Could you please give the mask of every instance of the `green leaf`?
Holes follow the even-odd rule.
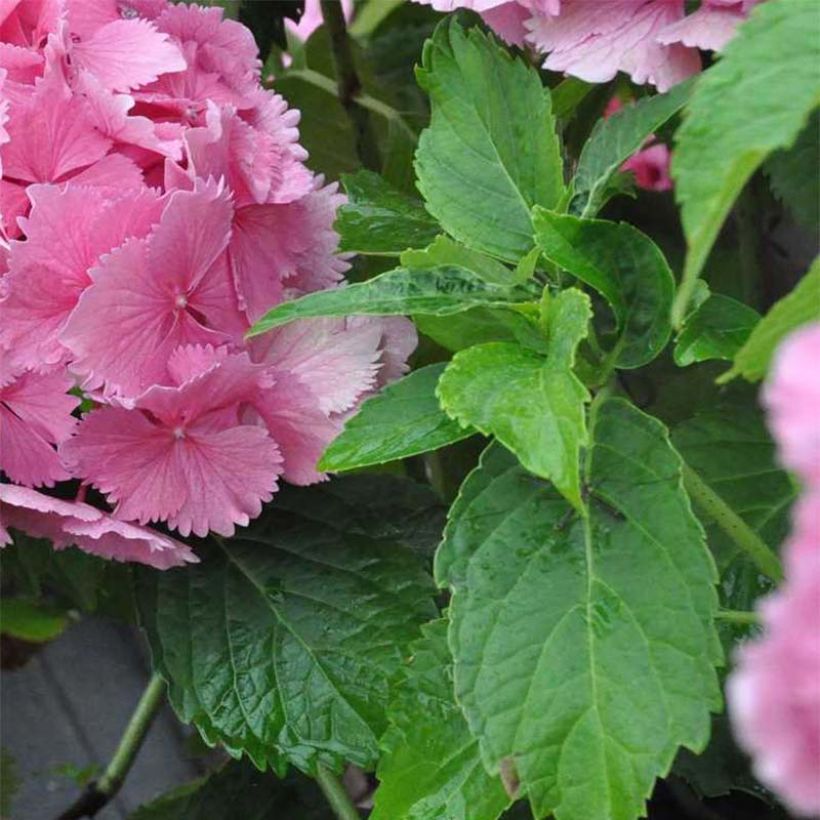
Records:
[[[431,242],[439,232],[439,226],[425,210],[421,202],[392,187],[380,176],[370,171],[360,170],[355,174],[343,176],[342,180],[349,201],[339,209],[334,229],[340,234],[340,251],[368,254],[379,254],[396,256],[406,249],[425,245]]]
[[[401,254],[400,261],[403,266],[416,269],[427,269],[441,265],[450,265],[464,268],[474,273],[486,282],[499,285],[511,285],[530,277],[528,276],[519,276],[496,260],[481,253],[470,249],[441,234],[428,248],[421,250],[408,250]]]
[[[532,294],[524,288],[508,288],[489,284],[468,270],[453,266],[440,266],[425,270],[397,268],[363,282],[309,294],[293,301],[284,302],[271,310],[255,323],[246,336],[251,337],[297,319],[325,316],[344,316],[353,314],[380,315],[426,314],[449,315],[480,305],[501,306],[525,302],[532,298]]]
[[[347,422],[344,429],[325,452],[319,462],[318,469],[330,471],[344,471],[388,462],[437,449],[468,437],[475,432],[450,419],[442,410],[436,397],[435,388],[445,364],[433,364],[418,370],[385,388],[381,393],[367,400],[356,415]]]
[[[355,528],[343,532],[274,507],[237,537],[199,549],[203,562],[181,571],[140,572],[139,592],[141,614],[151,643],[155,666],[169,684],[169,698],[181,720],[194,723],[208,744],[221,743],[232,756],[247,755],[259,769],[269,765],[281,774],[288,763],[312,773],[320,762],[338,770],[346,760],[368,768],[377,760],[378,738],[385,728],[384,712],[388,697],[388,682],[395,673],[409,642],[418,637],[418,627],[436,614],[423,557],[387,537],[370,537]],[[302,490],[306,506],[313,491]]]
[[[3,596],[0,600],[0,631],[9,636],[31,642],[38,643],[49,641],[61,634],[68,623],[68,617],[64,611],[42,604],[37,603],[21,598],[10,598]]]
[[[820,221],[820,176],[817,172],[818,157],[820,159],[820,114],[816,111],[798,137],[794,145],[790,149],[777,151],[766,162],[765,169],[775,193],[789,208],[796,219],[809,230],[816,232]]]
[[[739,375],[750,381],[758,381],[766,375],[776,349],[786,336],[799,327],[810,322],[820,320],[820,256],[790,294],[779,300],[757,324],[746,342],[734,358],[733,367],[719,378],[721,382],[726,382]]]
[[[769,545],[777,547],[789,533],[789,511],[797,493],[796,487],[788,475],[777,465],[775,445],[767,431],[760,411],[750,401],[744,406],[732,401],[701,413],[675,427],[671,440],[686,463]],[[710,545],[721,572],[725,571],[738,556],[742,557],[736,544],[728,539],[709,519],[704,518]],[[723,601],[725,608],[743,609],[739,602]]]
[[[715,359],[731,360],[746,341],[760,319],[760,315],[753,309],[738,301],[720,294],[712,294],[687,317],[675,342],[674,358],[677,365],[682,367],[695,363]]]
[[[445,411],[464,425],[471,425],[487,435],[493,435],[517,455],[523,465],[537,475],[550,479],[575,507],[582,507],[579,474],[579,452],[586,441],[585,404],[589,399],[589,393],[572,371],[576,347],[586,335],[591,311],[588,297],[574,288],[560,293],[550,304],[548,353],[545,357],[518,345],[506,343],[490,343],[469,348],[456,354],[439,381],[438,394]]]
[[[688,251],[684,272],[673,312],[673,323],[678,327],[686,314],[692,290],[728,212],[743,186],[768,155],[780,148],[790,148],[805,124],[810,113],[820,102],[820,74],[815,70],[820,61],[820,21],[815,0],[771,0],[754,8],[749,17],[725,49],[719,61],[699,78],[678,137],[672,165]]]
[[[129,820],[240,820],[269,820],[277,817],[304,820],[333,820],[334,816],[317,785],[303,775],[292,773],[280,780],[271,773],[260,772],[248,764],[237,762],[229,762],[215,773],[182,786],[142,806],[129,816]]]
[[[604,193],[613,177],[625,160],[635,153],[656,130],[675,115],[686,103],[692,93],[693,81],[689,80],[679,84],[667,93],[643,98],[633,105],[628,105],[609,117],[600,119],[583,148],[573,182],[575,191],[571,208],[574,213],[591,216],[597,213],[605,202]]]
[[[422,67],[417,69],[418,83],[429,93],[432,107],[431,126],[422,133],[416,155],[417,182],[428,208],[450,235],[470,247],[515,264],[533,247],[530,211],[535,203],[553,209],[564,193],[562,163],[548,93],[542,86],[538,73],[477,28],[466,31],[452,18],[441,23],[423,49]]]
[[[516,308],[491,308],[478,307],[447,317],[430,316],[413,316],[418,330],[446,349],[454,352],[473,345],[493,341],[503,341],[516,342],[531,349],[542,352],[546,352],[546,339],[535,321]]]
[[[637,368],[654,359],[667,343],[672,332],[668,316],[674,292],[674,280],[663,253],[651,239],[627,223],[581,219],[536,208],[533,217],[536,240],[544,256],[599,292],[611,306],[620,330],[620,337],[616,343],[615,364],[622,368]]]
[[[453,697],[452,662],[446,641],[447,621],[437,620],[423,627],[424,637],[415,643],[396,695],[388,709],[390,725],[381,742],[382,753],[377,770],[379,786],[375,794],[375,805],[369,820],[495,820],[511,802],[499,778],[489,775],[483,767],[477,742],[470,733],[465,719]]]
[[[436,579],[452,588],[449,642],[455,658],[455,695],[480,743],[484,764],[517,780],[539,818],[553,813],[558,820],[631,820],[643,814],[656,777],[667,773],[679,745],[701,751],[709,737],[709,711],[721,707],[715,666],[723,655],[712,622],[717,605],[715,568],[681,483],[681,463],[662,424],[620,399],[608,399],[592,409],[591,440],[583,479],[589,495],[589,517],[578,515],[548,484],[526,473],[503,448],[490,447],[450,512],[448,527],[436,559]]]

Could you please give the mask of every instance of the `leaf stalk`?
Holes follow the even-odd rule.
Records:
[[[352,803],[350,798],[339,778],[334,775],[332,771],[322,764],[318,764],[316,780],[329,804],[339,820],[361,820],[360,815]]]

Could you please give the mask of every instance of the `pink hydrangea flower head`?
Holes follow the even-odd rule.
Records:
[[[230,537],[236,524],[245,525],[261,512],[262,503],[271,499],[281,468],[281,457],[276,445],[262,427],[241,422],[241,412],[270,382],[265,368],[251,363],[247,355],[209,349],[179,352],[170,369],[182,382],[169,386],[152,386],[134,400],[134,410],[110,406],[86,414],[73,437],[60,448],[66,460],[116,504],[116,518],[144,523],[161,520],[184,535],[206,535],[209,529]]]
[[[54,446],[64,441],[72,434],[76,420],[71,414],[80,401],[67,392],[74,384],[63,370],[39,375],[30,371],[15,374],[3,373],[0,381],[0,468],[12,481],[29,486],[50,485],[70,477]]]
[[[658,42],[666,45],[681,44],[685,46],[720,52],[734,35],[738,26],[747,16],[752,7],[763,0],[703,0],[701,6],[693,13],[661,30],[657,38]]]
[[[81,294],[91,283],[89,272],[103,255],[118,247],[129,237],[144,237],[160,217],[163,202],[156,192],[146,188],[128,190],[115,197],[106,197],[104,189],[69,184],[65,186],[37,185],[27,188],[32,207],[30,216],[19,221],[27,238],[25,242],[12,242],[9,257],[10,270],[5,282],[5,295],[0,301],[0,347],[11,360],[26,368],[36,369],[55,364],[66,358],[69,352],[58,339]]]
[[[764,632],[762,637],[743,646],[738,654],[736,667],[727,684],[727,699],[735,730],[742,745],[752,755],[755,772],[762,782],[771,788],[797,813],[814,816],[820,809],[820,646],[820,543],[814,542],[813,549],[802,551],[801,560],[790,565],[788,579],[780,589],[761,603],[760,610]]]
[[[210,182],[198,184],[196,190],[171,193],[158,224],[145,239],[130,239],[106,257],[91,272],[92,285],[84,291],[60,338],[76,358],[73,367],[86,378],[89,387],[105,383],[110,391],[134,397],[153,384],[168,384],[167,362],[171,354],[179,345],[201,343],[215,346],[240,341],[248,326],[239,311],[225,251],[229,240],[233,210],[229,195],[222,185]]]
[[[154,530],[118,520],[83,502],[59,500],[30,489],[9,485],[0,485],[0,547],[11,542],[9,528],[21,530],[33,536],[50,539],[57,550],[74,545],[85,551],[107,559],[142,563],[162,570],[198,560],[187,545]]]
[[[763,392],[763,402],[769,414],[769,425],[778,444],[781,461],[785,466],[794,471],[808,484],[816,487],[820,485],[820,379],[816,365],[820,357],[820,323],[813,323],[797,330],[782,343],[775,356],[771,373]]]

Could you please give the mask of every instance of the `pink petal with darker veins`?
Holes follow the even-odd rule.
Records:
[[[33,207],[29,217],[20,221],[28,240],[12,243],[4,298],[0,302],[0,348],[8,348],[7,355],[23,366],[35,369],[58,362],[69,353],[58,339],[83,290],[92,283],[88,272],[102,255],[119,246],[128,237],[145,236],[161,216],[162,202],[157,193],[148,189],[128,191],[114,198],[107,198],[100,189],[72,185],[65,186],[41,185],[29,187],[29,194]]]
[[[316,464],[324,451],[341,430],[341,423],[328,417],[320,408],[318,398],[298,377],[286,372],[274,374],[275,382],[272,387],[261,392],[253,407],[281,452],[283,460],[283,477],[290,483],[304,486],[324,480],[327,475],[316,470]]]
[[[86,38],[74,43],[71,51],[72,59],[79,68],[89,70],[105,88],[114,91],[126,91],[157,80],[160,75],[185,70],[186,62],[179,48],[169,38],[167,34],[159,32],[153,23],[142,19],[120,19],[105,25]]]
[[[300,380],[316,397],[318,407],[327,415],[350,409],[360,396],[375,385],[378,371],[382,328],[376,323],[354,325],[351,320],[343,318],[315,318],[295,321],[275,329],[252,344],[252,355],[255,360],[270,365],[274,372],[287,371]]]
[[[12,481],[31,486],[49,485],[70,477],[53,446],[66,440],[71,434],[77,421],[71,413],[79,403],[79,399],[67,393],[74,383],[64,372],[59,371],[48,374],[21,373],[8,380],[0,389],[0,467]]]
[[[25,532],[32,536],[51,540],[55,549],[63,549],[73,545],[89,553],[113,560],[140,562],[162,570],[198,560],[187,545],[153,530],[118,520],[85,503],[59,500],[30,489],[9,485],[0,485],[0,546],[11,542],[7,528],[11,527]]]
[[[182,383],[176,386],[154,386],[133,401],[134,409],[107,406],[84,416],[75,436],[62,445],[61,452],[71,465],[117,504],[116,515],[124,520],[152,521],[163,520],[183,534],[205,535],[209,529],[229,536],[235,524],[243,525],[260,513],[262,503],[271,499],[281,467],[281,456],[275,443],[260,426],[240,422],[240,410],[270,384],[266,367],[253,364],[245,353],[226,355],[225,351],[194,347],[175,351],[170,368]]]
[[[172,193],[158,225],[145,240],[130,240],[106,257],[92,273],[93,284],[83,294],[60,339],[75,355],[75,369],[88,377],[88,385],[106,383],[111,391],[134,397],[152,384],[168,384],[167,363],[172,352],[182,344],[221,344],[240,341],[247,325],[238,310],[224,250],[229,238],[232,210],[227,193],[212,182],[192,192]]]

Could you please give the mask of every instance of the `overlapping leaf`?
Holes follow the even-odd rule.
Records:
[[[360,526],[345,531],[277,510],[241,534],[204,552],[202,564],[164,573],[142,572],[140,588],[141,611],[151,644],[155,665],[168,681],[170,699],[182,721],[194,722],[208,743],[221,742],[232,755],[247,754],[258,767],[271,766],[282,774],[287,763],[311,772],[320,761],[336,769],[346,760],[369,766],[375,763],[388,695],[388,681],[398,667],[408,643],[417,637],[419,626],[435,614],[428,579],[419,555],[391,538],[364,535]]]
[[[748,339],[735,356],[733,367],[721,377],[721,381],[727,381],[739,375],[750,381],[757,381],[765,376],[778,345],[790,333],[805,324],[814,321],[820,321],[820,258],[818,258],[807,273],[790,294],[778,301],[755,327]]]
[[[430,268],[441,265],[452,265],[461,267],[471,271],[487,282],[499,285],[513,285],[519,278],[515,273],[493,258],[471,249],[441,234],[428,248],[405,251],[401,256],[400,262],[404,267],[419,269]],[[520,279],[529,278],[525,276]]]
[[[635,153],[654,132],[681,109],[691,95],[693,80],[679,84],[667,93],[643,98],[633,105],[629,105],[607,118],[602,118],[593,130],[581,153],[573,182],[575,191],[572,203],[573,213],[594,216],[603,205],[604,192],[613,176],[625,160]]]
[[[745,183],[771,152],[791,146],[820,100],[820,75],[815,68],[820,62],[820,22],[816,0],[770,0],[753,8],[749,20],[741,26],[736,37],[727,45],[719,61],[700,78],[688,106],[687,116],[679,132],[672,167],[689,251],[672,319],[676,326],[683,322],[695,283],[728,212]]]
[[[709,735],[709,712],[721,706],[715,667],[722,655],[712,621],[717,604],[715,567],[681,484],[681,462],[661,424],[620,399],[608,399],[594,409],[584,481],[588,494],[589,516],[578,515],[547,483],[527,473],[503,447],[490,447],[451,511],[446,537],[436,557],[436,579],[452,588],[450,645],[454,655],[456,695],[481,746],[485,764],[518,780],[538,819],[554,813],[557,820],[627,820],[641,815],[656,777],[667,772],[679,745],[702,750]]]
[[[285,302],[272,309],[254,324],[247,336],[254,336],[294,320],[322,316],[343,316],[356,314],[379,315],[400,315],[413,313],[439,315],[453,314],[477,306],[501,306],[525,302],[533,298],[532,293],[522,287],[506,287],[490,284],[466,269],[453,266],[439,266],[429,269],[397,268],[364,282],[312,293],[295,300]]]
[[[319,463],[319,470],[342,471],[383,463],[437,449],[470,436],[474,432],[448,417],[441,408],[435,393],[435,389],[445,364],[435,364],[420,369],[387,387],[379,394],[367,400],[356,415],[347,422],[344,429],[325,452]]]
[[[362,254],[398,255],[407,248],[421,247],[433,241],[440,229],[436,223],[425,210],[421,202],[392,187],[380,176],[370,171],[360,170],[356,174],[343,176],[343,182],[349,201],[339,209],[335,227],[340,235],[340,250]]]
[[[562,162],[548,95],[535,71],[475,27],[466,32],[454,19],[443,22],[424,46],[421,68],[417,69],[418,82],[430,95],[432,110],[431,126],[422,133],[416,155],[417,183],[430,211],[449,234],[469,247],[515,263],[533,247],[530,217],[532,205],[556,208],[564,193]]]
[[[457,353],[439,381],[438,392],[443,407],[450,416],[489,435],[494,435],[517,455],[523,465],[536,474],[551,479],[576,508],[581,506],[579,453],[586,440],[585,404],[590,394],[572,371],[577,344],[586,336],[591,312],[588,296],[575,289],[569,289],[560,293],[549,306],[549,348],[546,356],[511,343],[490,343],[472,347]]]
[[[672,333],[668,315],[674,292],[674,281],[664,255],[651,239],[627,223],[580,219],[574,216],[558,214],[536,207],[533,218],[536,240],[545,257],[598,291],[611,306],[618,323],[615,362],[621,368],[636,368],[649,362],[664,348]]]
[[[720,294],[712,294],[687,317],[675,344],[674,355],[675,363],[681,366],[714,359],[731,360],[744,344],[761,318],[755,310],[736,300]]]
[[[389,727],[382,740],[383,753],[377,771],[380,784],[376,792],[372,820],[495,820],[510,802],[499,778],[487,773],[482,763],[477,741],[469,732],[465,718],[453,698],[452,662],[446,642],[447,622],[441,619],[424,627],[424,638],[413,644],[411,657],[395,697],[388,710]]]

